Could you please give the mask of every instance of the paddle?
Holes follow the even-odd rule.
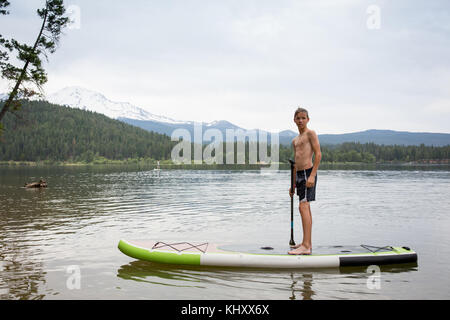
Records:
[[[292,193],[291,200],[291,236],[289,244],[291,246],[295,246],[295,244],[293,232],[293,228],[294,224],[293,221],[293,199],[295,194],[294,189],[294,166],[295,162],[293,160],[289,159],[289,160],[291,167],[290,166],[291,172],[291,190],[293,194]]]

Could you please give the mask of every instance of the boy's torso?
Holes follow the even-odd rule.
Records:
[[[311,168],[313,166],[312,162],[313,150],[309,137],[309,130],[308,130],[301,134],[300,134],[293,140],[295,153],[295,168],[298,170],[303,170]]]

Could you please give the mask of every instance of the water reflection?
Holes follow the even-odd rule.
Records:
[[[46,280],[45,278],[46,274],[43,262],[35,260],[27,256],[27,252],[13,243],[4,241],[0,237],[0,271],[1,275],[0,280],[0,300],[7,299],[18,299],[22,300],[37,299],[43,299],[45,294],[40,293],[40,289],[45,286]]]
[[[126,265],[121,266],[118,271],[117,276],[123,279],[132,280],[142,282],[167,286],[186,287],[191,286],[196,287],[200,287],[201,280],[195,277],[195,269],[182,269],[170,266],[156,265],[149,262],[141,261],[134,261]]]
[[[295,276],[292,272],[291,276],[292,282],[291,289],[292,295],[288,298],[291,300],[298,300],[298,294],[296,293],[300,292],[301,298],[301,300],[311,300],[314,295],[314,291],[312,290],[313,278],[313,274],[311,273],[305,273],[299,276],[299,275]]]
[[[215,286],[217,290],[228,290],[232,288],[238,290],[247,290],[251,288],[256,295],[259,290],[291,292],[285,299],[294,300],[308,300],[328,298],[340,299],[342,295],[347,296],[354,295],[360,297],[366,295],[372,295],[377,299],[379,292],[368,289],[366,285],[368,277],[367,267],[349,267],[332,269],[291,270],[269,269],[259,269],[251,268],[243,269],[228,267],[180,266],[142,261],[133,261],[121,266],[116,273],[119,278],[153,285],[185,288],[189,287],[203,289]],[[417,263],[412,264],[380,266],[382,274],[388,277],[388,273],[400,273],[417,271]],[[323,294],[325,287],[328,291],[328,296]],[[248,299],[253,299],[256,297],[249,294]],[[272,299],[269,295],[266,299]],[[141,290],[146,290],[143,286]]]

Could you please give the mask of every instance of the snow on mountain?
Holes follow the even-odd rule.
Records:
[[[143,109],[126,102],[119,102],[111,101],[102,94],[91,90],[80,87],[67,87],[55,93],[47,96],[47,101],[60,105],[66,105],[73,108],[77,108],[103,114],[111,118],[120,120],[129,124],[140,127],[146,130],[166,134],[170,136],[174,130],[180,128],[185,129],[193,135],[195,121],[179,121],[163,116],[153,114]],[[219,129],[225,137],[227,129],[235,130],[239,129],[246,130],[224,120],[218,120],[208,123],[202,123],[202,128],[207,129]],[[288,134],[288,144],[292,139]],[[280,137],[282,143],[283,137]]]
[[[97,92],[80,87],[67,87],[47,96],[47,101],[55,104],[64,105],[74,108],[91,111],[103,114],[113,119],[124,118],[139,120],[147,120],[170,123],[181,123],[181,121],[177,121],[166,117],[153,114],[143,109],[126,102],[119,102],[111,101],[102,94]]]
[[[6,95],[8,94],[0,93],[0,101],[6,100],[8,96]]]

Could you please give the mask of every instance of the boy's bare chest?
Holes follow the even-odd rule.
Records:
[[[302,149],[300,150],[309,149],[311,148],[310,142],[308,138],[305,133],[305,135],[297,137],[294,142],[295,146],[297,150]]]

